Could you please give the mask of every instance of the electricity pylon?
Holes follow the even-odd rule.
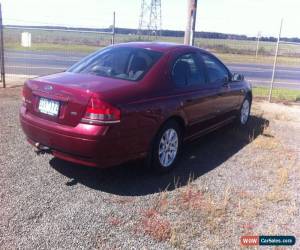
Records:
[[[148,35],[149,39],[153,36],[156,38],[161,35],[162,18],[161,15],[161,0],[141,0],[141,8],[139,24],[138,31],[139,38],[143,35]]]

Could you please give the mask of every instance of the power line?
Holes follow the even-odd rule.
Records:
[[[99,26],[93,26],[86,27],[81,25],[73,24],[72,25],[60,23],[43,22],[39,21],[29,20],[20,19],[6,18],[5,21],[6,25],[11,25],[6,21],[14,22],[18,22],[22,24],[26,24],[28,25],[32,24],[37,25],[56,26],[70,27],[74,27],[91,28],[99,28]],[[89,21],[94,21],[95,23],[99,23],[99,20],[93,19],[89,19]]]

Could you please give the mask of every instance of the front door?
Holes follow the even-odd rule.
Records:
[[[238,106],[240,102],[241,94],[239,88],[235,88],[234,83],[231,83],[230,80],[231,78],[229,70],[215,57],[211,55],[205,53],[201,53],[200,56],[206,69],[207,75],[207,84],[214,88],[217,92],[215,103],[217,115],[222,119],[230,118],[234,113]]]

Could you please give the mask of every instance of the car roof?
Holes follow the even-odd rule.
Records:
[[[202,50],[196,47],[181,44],[162,42],[130,42],[126,43],[123,43],[115,45],[113,46],[116,47],[129,47],[138,48],[147,49],[155,51],[164,52],[168,52],[175,49],[179,49],[186,48],[186,49],[191,48]]]

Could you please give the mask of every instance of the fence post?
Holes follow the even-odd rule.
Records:
[[[3,30],[2,13],[2,7],[0,2],[0,36],[1,36],[0,40],[1,52],[0,50],[1,58],[1,80],[3,84],[3,88],[6,88],[5,74],[4,59],[4,47]]]
[[[281,19],[280,28],[277,41],[275,54],[273,67],[272,76],[270,87],[269,96],[268,101],[271,102],[273,87],[275,75],[277,62],[278,52],[279,46],[281,35],[282,28],[283,22],[283,18]]]
[[[259,31],[257,37],[256,51],[256,60],[258,56],[258,54],[259,46],[261,34]]]
[[[112,39],[111,43],[114,44],[115,42],[115,12],[113,12],[113,19],[112,34]]]

